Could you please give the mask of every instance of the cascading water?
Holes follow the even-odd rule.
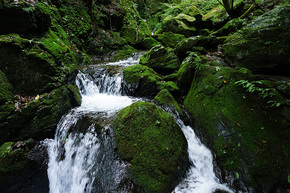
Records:
[[[80,107],[73,109],[65,116],[59,122],[54,140],[47,140],[49,157],[48,170],[48,174],[50,186],[50,193],[65,193],[116,192],[128,192],[127,185],[122,185],[126,171],[127,165],[118,159],[114,152],[115,147],[112,139],[113,135],[109,126],[115,114],[121,109],[141,99],[126,96],[122,96],[122,71],[124,67],[137,64],[141,56],[118,62],[97,64],[85,69],[77,75],[76,83],[80,90],[82,97],[82,103]],[[213,172],[212,157],[209,150],[201,143],[189,126],[185,126],[181,120],[176,118],[186,137],[188,142],[188,147],[189,159],[192,165],[187,173],[187,177],[175,188],[174,193],[194,192],[199,193],[207,193],[212,192],[216,189],[230,190],[224,185],[219,184]]]

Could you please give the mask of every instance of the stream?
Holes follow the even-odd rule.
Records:
[[[141,54],[136,54],[126,60],[117,62],[105,62],[84,67],[77,75],[76,83],[80,90],[82,97],[82,102],[81,106],[73,109],[59,121],[56,133],[55,138],[47,141],[49,159],[48,168],[48,173],[50,193],[93,193],[116,192],[134,192],[134,185],[126,175],[128,164],[117,157],[115,150],[115,145],[113,141],[113,131],[109,126],[119,110],[135,102],[148,99],[128,96],[124,93],[123,69],[131,65],[138,64]],[[205,147],[200,141],[190,126],[186,126],[178,116],[174,115],[188,142],[188,152],[191,165],[187,172],[185,177],[174,190],[173,193],[208,193],[213,192],[217,189],[231,191],[226,185],[220,184],[214,173],[213,164],[213,159],[210,150]]]

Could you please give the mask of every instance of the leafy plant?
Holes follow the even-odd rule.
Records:
[[[260,85],[264,84],[260,81],[254,81],[250,82],[247,80],[240,80],[236,82],[235,83],[235,84],[242,85],[242,87],[246,89],[246,91],[252,93],[256,92],[257,93],[259,98],[265,99],[266,98],[270,98],[274,100],[269,100],[268,99],[267,104],[270,104],[270,107],[279,107],[282,103],[274,99],[277,95],[276,89],[274,88],[263,88],[256,86],[260,84]]]
[[[236,0],[217,0],[225,9],[228,14],[232,17],[234,13],[234,1]]]

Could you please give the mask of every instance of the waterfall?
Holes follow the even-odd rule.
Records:
[[[128,164],[119,160],[114,152],[113,133],[109,126],[117,112],[123,108],[141,99],[123,95],[123,83],[122,71],[125,67],[139,63],[140,54],[124,61],[103,63],[89,66],[78,73],[76,81],[82,96],[82,102],[81,106],[73,109],[67,115],[63,116],[58,124],[54,140],[47,140],[49,160],[48,167],[48,174],[50,189],[50,193],[59,193],[124,192],[129,192],[125,183],[124,178]],[[225,185],[219,184],[213,172],[212,157],[210,152],[199,140],[189,126],[185,126],[181,120],[177,118],[176,119],[185,135],[188,142],[188,147],[189,159],[192,164],[188,171],[186,176],[173,192],[176,193],[186,192],[195,193],[212,192],[216,189],[230,190]]]

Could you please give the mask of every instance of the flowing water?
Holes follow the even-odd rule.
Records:
[[[47,140],[49,158],[48,169],[48,173],[50,188],[50,193],[60,193],[127,192],[134,190],[132,183],[126,177],[127,163],[120,161],[115,153],[115,145],[113,142],[113,133],[109,125],[118,111],[127,106],[142,99],[126,96],[123,91],[122,71],[125,67],[139,63],[140,54],[136,56],[123,61],[110,63],[103,63],[92,65],[81,70],[77,76],[76,83],[80,90],[82,97],[82,103],[80,107],[72,109],[69,113],[62,118],[58,125],[54,140]],[[180,119],[176,118],[188,142],[188,148],[189,158],[191,165],[185,177],[179,185],[175,188],[174,193],[208,193],[212,192],[216,189],[221,189],[230,191],[226,186],[219,183],[213,171],[212,156],[210,152],[200,141],[194,133],[192,128],[184,125]]]

